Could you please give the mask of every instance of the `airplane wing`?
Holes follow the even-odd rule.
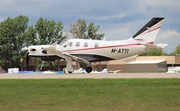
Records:
[[[148,49],[162,49],[168,45],[169,44],[151,44],[143,42],[140,42],[141,45],[143,45]]]
[[[66,58],[68,57],[73,58],[71,59],[79,62],[83,62],[87,64],[90,64],[89,61],[86,60],[72,55],[66,52],[63,52],[56,50],[57,42],[54,43],[48,47],[44,48],[43,50],[44,50],[49,54],[54,54],[60,57],[65,59]]]

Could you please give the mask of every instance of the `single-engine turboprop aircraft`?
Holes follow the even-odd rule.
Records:
[[[27,53],[27,57],[33,57],[42,58],[42,60],[50,60],[61,59],[65,59],[67,62],[66,68],[69,73],[73,72],[72,61],[74,61],[83,62],[87,64],[86,72],[89,73],[93,70],[92,69],[90,62],[104,61],[115,60],[119,59],[120,60],[125,60],[137,57],[139,53],[140,54],[164,48],[168,44],[154,44],[155,39],[161,27],[164,18],[160,17],[154,17],[132,37],[126,40],[121,40],[109,41],[99,40],[79,39],[71,39],[66,42],[62,44],[57,44],[57,42],[56,42],[51,45],[36,45],[22,48],[20,52],[22,54],[23,54]]]

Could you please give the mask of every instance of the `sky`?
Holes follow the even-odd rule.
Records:
[[[165,19],[160,30],[156,39],[155,43],[164,43],[169,44],[163,51],[169,54],[175,51],[176,47],[180,44],[180,0],[0,0],[0,22],[5,20],[9,17],[14,18],[20,15],[28,16],[29,20],[28,25],[34,25],[40,17],[48,19],[49,20],[60,21],[64,24],[63,34],[68,34],[70,28],[70,24],[76,22],[78,19],[85,20],[87,23],[94,22],[95,26],[100,26],[98,33],[105,33],[106,40],[116,40],[127,39],[131,37],[151,19],[154,17],[164,17]]]

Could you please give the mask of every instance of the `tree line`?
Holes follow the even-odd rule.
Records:
[[[19,15],[18,17],[12,18],[9,17],[0,23],[0,65],[3,69],[7,70],[8,68],[15,67],[25,67],[26,64],[20,60],[21,56],[19,54],[20,49],[26,46],[35,45],[42,45],[51,44],[56,41],[60,43],[66,39],[68,35],[63,35],[63,24],[61,21],[55,22],[54,20],[50,20],[43,18],[39,18],[36,23],[36,24],[32,25],[28,25],[29,19],[28,17],[23,15]],[[93,39],[101,40],[104,36],[104,33],[97,33],[100,28],[100,26],[94,26],[96,25],[92,22],[88,24],[87,24],[85,20],[80,20],[80,19],[75,22],[76,23],[71,23],[70,33],[72,34],[74,38]],[[161,50],[153,52],[150,53],[144,54],[142,55],[150,55],[150,56],[154,55],[158,56],[163,55],[167,55]],[[180,46],[177,46],[176,51],[172,52],[172,56],[180,53]]]
[[[63,30],[63,24],[61,21],[55,22],[54,20],[50,20],[42,18],[39,18],[36,23],[36,24],[28,26],[29,17],[23,15],[19,15],[18,17],[12,18],[8,17],[5,21],[0,22],[0,66],[7,71],[8,68],[15,67],[25,67],[25,63],[20,61],[21,56],[19,54],[20,49],[26,46],[34,45],[51,44],[56,41],[60,43],[66,39],[68,35],[63,35],[62,28]],[[79,20],[76,22],[71,24],[71,28],[70,31],[73,35],[75,38],[92,39],[96,39],[100,40],[104,35],[104,33],[102,34],[98,34],[97,31],[99,30],[100,26],[95,26],[93,22],[88,24],[83,20]]]

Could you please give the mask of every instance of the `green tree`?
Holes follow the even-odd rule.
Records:
[[[59,43],[66,39],[66,36],[63,36],[62,30],[63,28],[62,22],[58,21],[58,22],[53,21],[55,20],[49,20],[42,18],[40,18],[35,25],[33,25],[29,26],[25,33],[25,41],[24,39],[25,46],[34,45],[42,45],[51,44],[56,41],[60,42]]]
[[[28,27],[24,35],[25,37],[24,42],[24,46],[36,45],[37,43],[37,37],[35,27],[32,25]]]
[[[28,27],[25,33],[24,47],[25,46],[36,45],[41,45],[52,44],[53,42],[58,41],[59,43],[66,39],[66,36],[63,36],[62,31],[63,27],[62,22],[58,21],[58,22],[53,21],[55,20],[49,20],[42,18],[40,18],[35,25],[32,25]]]
[[[32,25],[28,27],[28,17],[21,15],[19,17],[13,18],[8,17],[7,19],[0,23],[0,54],[0,64],[2,68],[6,70],[11,67],[17,67],[24,66],[22,62],[21,64],[20,59],[19,52],[22,47],[31,45],[51,44],[56,41],[62,42],[60,41],[62,41],[67,37],[62,35],[62,31],[63,27],[62,22],[54,22],[53,20],[49,20],[41,18],[39,19],[35,25]]]
[[[0,64],[2,68],[6,70],[10,67],[21,67],[18,65],[22,64],[20,62],[20,57],[18,51],[22,48],[24,40],[24,33],[28,26],[28,17],[21,15],[15,18],[11,18],[9,17],[4,21],[0,23],[0,45],[1,43],[0,51],[1,55],[0,56]]]
[[[56,41],[61,42],[67,37],[62,35],[62,31],[63,27],[62,22],[58,21],[60,22],[56,22],[53,20],[49,20],[41,18],[37,21],[37,22],[35,26],[35,29],[37,37],[36,38],[37,42],[36,44],[40,45],[51,44]]]
[[[142,54],[139,56],[164,56],[169,55],[167,54],[164,52],[163,51],[163,50],[156,50],[154,51]]]
[[[88,34],[87,37],[93,39],[101,40],[102,38],[103,36],[104,38],[104,33],[102,34],[97,34],[98,29],[99,31],[100,26],[94,26],[94,25],[93,21],[92,23],[90,23],[87,29],[88,30]]]
[[[58,21],[58,22],[53,21],[55,20],[49,20],[42,18],[40,18],[35,25],[33,25],[29,27],[28,28],[26,32],[25,31],[26,38],[25,42],[26,46],[33,45],[42,45],[51,44],[56,41],[60,42],[59,43],[66,39],[66,36],[63,36],[62,31],[63,27],[62,22]],[[52,69],[52,61],[46,61],[44,65],[44,68],[47,69],[49,68]],[[41,66],[42,62],[41,60],[37,59],[36,60],[38,64],[38,66]]]
[[[85,33],[86,31],[86,22],[84,20],[80,20],[80,19],[75,23],[71,24],[71,28],[70,31],[72,33],[75,38],[79,38],[86,39],[87,37]]]
[[[75,23],[73,23],[72,22],[70,31],[75,38],[88,39],[92,39],[101,40],[102,38],[103,36],[104,38],[104,34],[97,34],[97,33],[100,28],[100,26],[94,26],[94,25],[93,21],[92,23],[89,23],[88,28],[85,21],[83,20],[79,20]]]
[[[176,48],[176,50],[169,55],[176,56],[178,54],[180,54],[180,46],[179,44]]]

